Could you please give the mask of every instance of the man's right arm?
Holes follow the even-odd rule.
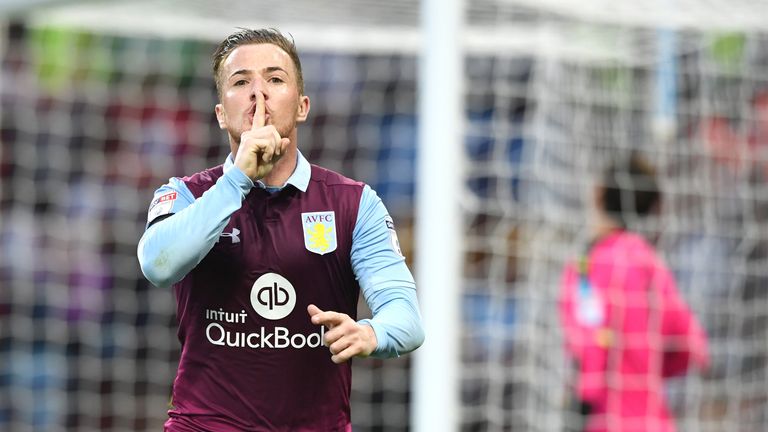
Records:
[[[138,257],[143,274],[150,282],[159,287],[167,287],[180,280],[202,260],[214,246],[233,213],[241,207],[244,198],[253,186],[252,180],[236,167],[231,167],[217,180],[216,184],[196,199],[190,199],[191,194],[182,181],[173,181],[156,192],[155,198],[175,192],[179,195],[179,202],[175,203],[172,214],[158,214],[150,209],[150,219],[149,224],[138,245]]]

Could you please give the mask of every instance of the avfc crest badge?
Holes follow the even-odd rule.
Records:
[[[323,212],[318,212],[302,213],[301,215],[304,234],[304,241],[306,249],[314,253],[321,255],[335,251],[337,247],[337,242],[335,220],[335,211],[325,211]]]

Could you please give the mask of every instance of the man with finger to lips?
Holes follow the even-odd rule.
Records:
[[[147,228],[138,245],[139,262],[147,279],[160,288],[172,286],[177,302],[178,334],[182,349],[165,431],[350,431],[351,358],[364,356],[395,357],[417,349],[424,339],[414,281],[400,251],[393,222],[381,200],[369,186],[308,162],[298,149],[297,126],[308,118],[311,100],[304,94],[301,65],[293,42],[274,29],[242,29],[226,38],[214,53],[214,74],[220,102],[214,107],[219,126],[227,133],[231,152],[223,164],[186,177],[175,177],[156,191],[149,208]],[[374,316],[369,320],[356,320],[356,305],[361,291]]]

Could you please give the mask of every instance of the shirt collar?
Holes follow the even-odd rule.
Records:
[[[297,150],[297,163],[294,171],[281,188],[282,188],[289,184],[304,192],[307,190],[311,176],[311,167],[309,163],[300,151]],[[230,153],[223,164],[224,173],[234,166],[234,156]],[[266,185],[259,180],[254,183],[264,189],[266,189]]]

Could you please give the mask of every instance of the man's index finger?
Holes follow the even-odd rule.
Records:
[[[265,118],[266,116],[265,101],[264,95],[258,90],[256,93],[256,107],[253,118],[251,130],[255,130],[264,126],[265,126],[266,122]]]
[[[319,313],[313,317],[313,323],[325,325],[330,328],[334,327],[344,322],[344,316],[336,312],[330,311],[326,311]]]

